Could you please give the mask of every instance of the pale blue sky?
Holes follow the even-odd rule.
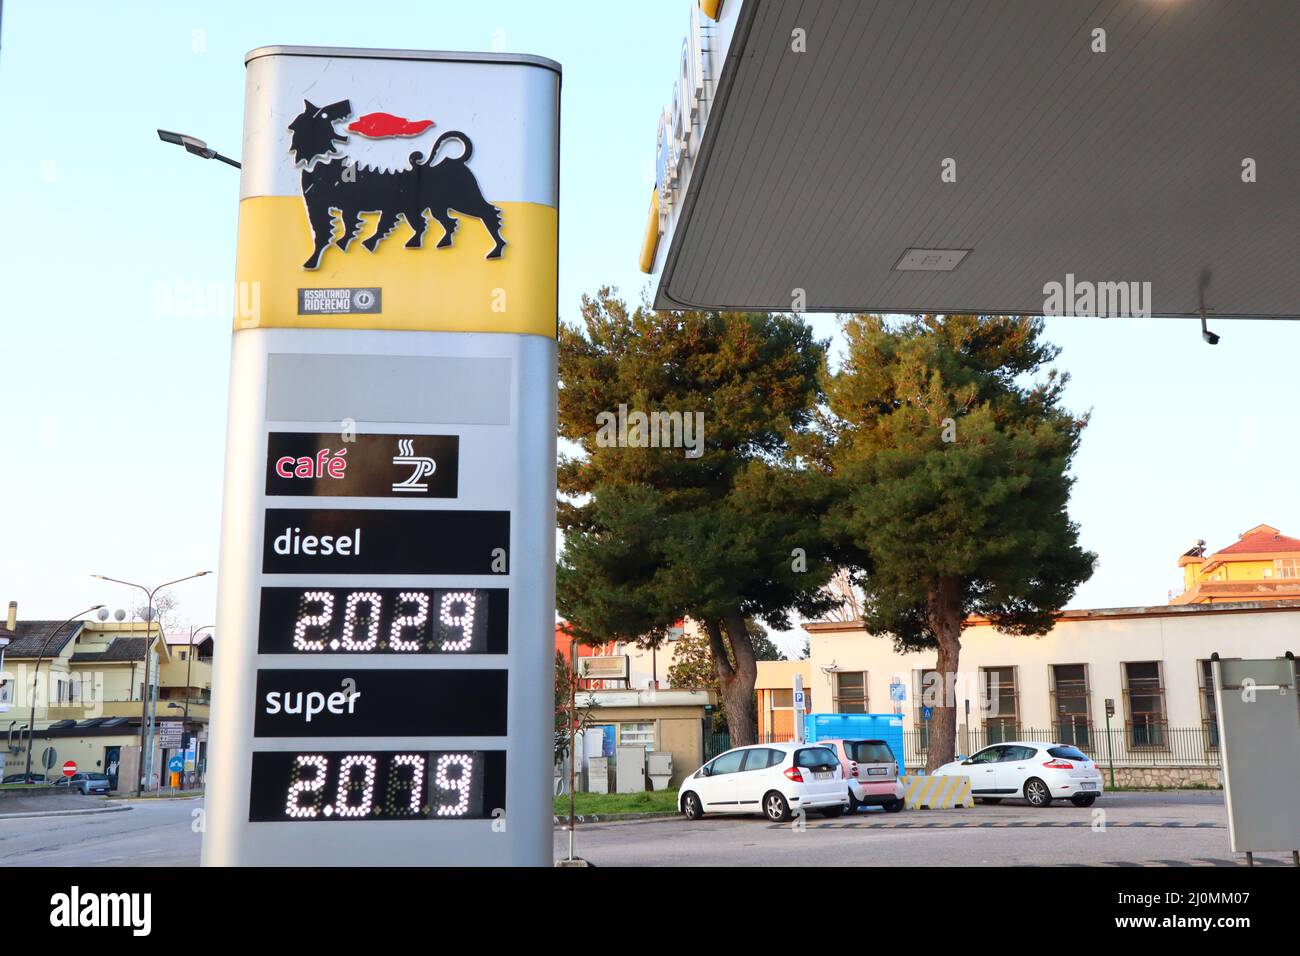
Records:
[[[671,93],[677,54],[689,22],[689,0],[649,0],[599,5],[571,0],[484,3],[442,2],[50,2],[11,0],[5,3],[0,71],[5,116],[0,181],[3,343],[0,394],[7,424],[0,461],[0,601],[19,600],[22,617],[63,617],[96,602],[125,607],[135,599],[127,590],[90,580],[92,571],[152,584],[217,564],[230,321],[227,307],[158,314],[158,286],[232,280],[238,182],[235,169],[195,159],[156,140],[157,126],[193,133],[227,154],[239,154],[245,51],[267,44],[355,46],[529,52],[563,63],[560,316],[574,318],[580,295],[608,282],[636,300],[647,280],[636,270],[658,114]],[[1072,602],[1074,607],[1161,603],[1180,581],[1175,558],[1198,536],[1218,548],[1261,521],[1300,535],[1294,363],[1300,332],[1296,323],[1214,323],[1224,340],[1211,349],[1186,320],[1059,320],[1049,323],[1050,338],[1065,348],[1059,364],[1071,374],[1070,404],[1094,412],[1076,467],[1079,479],[1071,511],[1101,566]],[[197,624],[212,623],[216,576],[179,587],[183,615]],[[835,332],[832,316],[813,316],[819,335]]]

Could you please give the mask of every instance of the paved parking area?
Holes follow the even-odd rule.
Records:
[[[832,865],[921,866],[1245,866],[1245,856],[1231,853],[1224,800],[1220,792],[1109,793],[1092,808],[1079,809],[1064,801],[1038,811],[1021,802],[944,811],[906,811],[893,815],[874,810],[832,820],[811,815],[805,823],[772,824],[759,817],[708,817],[695,823],[679,818],[580,825],[576,835],[577,854],[598,865],[723,865],[727,866]],[[1256,855],[1257,866],[1291,866],[1290,854]],[[556,855],[567,853],[568,832],[556,829]]]
[[[1063,802],[1039,811],[1017,803],[945,811],[865,812],[832,820],[813,816],[802,826],[771,824],[759,817],[709,817],[693,823],[679,817],[615,823],[580,824],[576,836],[577,853],[598,865],[751,866],[814,865],[935,866],[1245,866],[1244,856],[1230,852],[1225,806],[1219,792],[1107,794],[1094,808],[1080,809]],[[0,866],[46,865],[59,866],[192,866],[198,863],[200,837],[194,824],[201,799],[130,801],[130,812],[0,820]],[[1257,866],[1290,866],[1290,854],[1257,855]],[[568,833],[558,826],[553,834],[557,858],[567,853]]]

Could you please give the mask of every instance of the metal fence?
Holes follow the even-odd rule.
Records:
[[[1066,725],[1047,730],[1023,727],[990,729],[974,728],[964,732],[959,729],[956,735],[956,753],[968,756],[987,746],[1010,740],[1032,740],[1058,742],[1075,746],[1099,764],[1130,768],[1174,766],[1185,767],[1218,767],[1220,763],[1216,724],[1208,723],[1195,727],[1170,727],[1154,724],[1110,728],[1081,725]],[[929,730],[904,730],[905,764],[909,769],[925,766]]]
[[[1127,768],[1175,766],[1184,767],[1218,767],[1220,763],[1216,724],[1209,722],[1201,726],[1174,728],[1154,724],[1109,728],[1083,725],[1063,726],[1047,730],[1023,727],[991,729],[973,728],[965,733],[958,730],[955,753],[968,756],[989,745],[1012,740],[1031,740],[1048,741],[1074,745],[1099,764]],[[929,730],[904,729],[904,764],[909,771],[925,767]],[[705,739],[705,760],[711,758],[731,748],[729,733],[709,733]],[[789,734],[759,735],[759,743],[790,741]]]
[[[705,761],[709,760],[731,748],[731,739],[728,731],[705,734]],[[782,734],[775,734],[757,735],[756,743],[771,743],[788,742],[793,740],[793,735],[788,733]]]

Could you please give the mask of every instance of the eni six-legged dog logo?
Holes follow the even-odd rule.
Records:
[[[440,135],[431,146],[427,159],[419,150],[408,154],[409,168],[389,169],[358,165],[354,159],[345,157],[340,148],[349,138],[334,125],[352,117],[351,101],[345,100],[319,107],[304,99],[304,109],[288,127],[291,132],[290,154],[301,169],[301,189],[315,246],[302,268],[316,270],[327,248],[333,244],[345,254],[366,225],[362,214],[376,214],[380,218],[375,232],[361,243],[372,254],[403,219],[414,233],[404,245],[409,249],[422,249],[429,214],[445,231],[436,247],[450,247],[459,222],[451,211],[480,220],[495,244],[485,258],[500,259],[507,241],[501,236],[501,210],[485,199],[469,165],[474,145],[465,133],[451,130]],[[346,126],[348,131],[370,139],[417,136],[435,124],[427,120],[411,121],[385,113],[369,113]],[[446,156],[434,163],[445,144],[455,139],[464,150],[459,156]],[[342,236],[334,240],[336,217],[342,222]]]

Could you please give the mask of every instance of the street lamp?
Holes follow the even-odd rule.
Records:
[[[216,625],[206,625],[196,629],[191,629],[187,659],[186,695],[184,719],[188,722],[191,684],[190,685],[192,663],[194,651],[194,639],[201,631],[214,629]]]
[[[47,634],[37,658],[33,677],[28,730],[28,743],[24,783],[30,779],[31,771],[32,752],[34,748],[34,716],[40,665],[50,642],[56,634],[69,624],[84,615],[100,609],[105,605],[99,604],[78,613],[55,627]]]
[[[160,140],[167,143],[182,146],[187,152],[205,159],[216,159],[236,168],[241,168],[241,164],[237,161],[220,154],[200,139],[179,133],[158,129],[157,132]]]
[[[209,574],[209,570],[196,573],[158,585],[151,589],[143,585],[97,574],[90,575],[97,579],[136,588],[145,592],[147,596],[146,635],[146,644],[144,652],[144,682],[142,694],[141,768],[144,772],[144,779],[150,779],[152,768],[152,750],[151,746],[152,728],[149,718],[149,690],[150,658],[152,647],[153,600],[155,593],[166,587]],[[136,792],[137,797],[143,792],[142,781],[138,774]]]
[[[183,720],[188,734],[189,712],[192,684],[191,686],[191,672],[194,653],[194,639],[201,631],[214,629],[216,625],[206,625],[196,629],[192,627],[190,635],[187,658],[186,694]],[[197,778],[198,757],[197,734],[192,738],[196,760],[195,772]],[[185,787],[185,778],[184,773],[181,778],[183,790]]]

